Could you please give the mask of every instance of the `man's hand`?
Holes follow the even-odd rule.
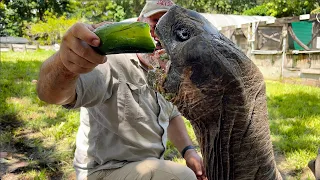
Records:
[[[89,72],[94,69],[94,67],[107,61],[106,56],[96,53],[89,45],[96,47],[100,45],[100,41],[99,37],[93,32],[95,26],[82,23],[76,23],[67,31],[63,37],[58,55],[61,61],[66,68],[71,72],[77,74],[85,73]]]
[[[206,174],[202,159],[197,152],[193,149],[188,149],[190,150],[187,150],[184,156],[184,158],[186,161],[187,166],[194,171],[198,179],[199,180],[208,180]]]
[[[50,57],[42,64],[37,85],[37,92],[40,99],[48,103],[55,104],[61,104],[61,105],[74,103],[76,99],[76,82],[80,75],[78,74],[90,72],[99,64],[106,62],[106,56],[97,54],[90,46],[99,46],[100,40],[98,36],[93,31],[97,25],[90,25],[82,23],[76,23],[64,34],[59,51]]]

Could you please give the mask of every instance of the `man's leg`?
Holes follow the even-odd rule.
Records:
[[[195,180],[197,179],[194,173],[191,169],[186,166],[179,164],[175,163],[171,161],[155,159],[147,159],[147,160],[136,162],[130,163],[121,168],[109,170],[102,170],[94,173],[88,176],[88,180],[99,180],[97,179],[106,180],[163,180]]]

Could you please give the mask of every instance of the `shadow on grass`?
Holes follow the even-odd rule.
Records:
[[[2,152],[1,161],[2,162],[1,167],[0,179],[6,173],[13,173],[18,174],[32,170],[41,171],[45,168],[47,178],[54,179],[62,179],[61,161],[54,157],[54,151],[56,151],[56,145],[44,146],[43,137],[33,137],[34,131],[27,125],[32,121],[43,121],[43,127],[50,127],[66,120],[63,115],[64,113],[60,111],[51,113],[56,113],[54,118],[36,119],[28,119],[30,122],[25,119],[21,118],[20,112],[28,108],[29,107],[22,107],[30,105],[37,107],[40,114],[46,112],[40,109],[47,105],[39,100],[36,93],[36,83],[33,81],[37,79],[39,69],[41,65],[41,61],[18,61],[14,62],[6,61],[1,61],[0,68],[0,103],[0,152]],[[19,101],[24,98],[32,101],[24,104],[24,101]],[[11,104],[10,100],[17,102]],[[18,162],[20,165],[16,166]]]
[[[294,93],[268,97],[269,118],[272,120],[273,119],[284,118],[294,118],[298,117],[303,118],[307,118],[307,117],[320,115],[320,100],[319,95],[313,94],[309,94],[305,92],[301,91],[297,91],[299,92]]]
[[[286,162],[291,169],[289,173],[296,175],[303,172],[306,168],[308,162],[315,154],[320,146],[320,122],[319,124],[320,116],[320,99],[318,93],[308,93],[302,90],[291,93],[268,97],[268,107],[271,133],[273,137],[273,143],[275,146],[275,150],[283,153],[286,157]]]

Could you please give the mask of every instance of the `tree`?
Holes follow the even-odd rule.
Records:
[[[34,15],[31,11],[33,8],[34,4],[28,2],[24,0],[17,0],[15,1],[3,1],[4,7],[4,13],[5,17],[4,21],[2,21],[4,28],[4,33],[8,35],[17,36],[22,36],[24,23],[27,21],[32,21],[32,17],[34,17]]]
[[[52,0],[4,0],[1,2],[4,6],[4,20],[0,22],[4,28],[4,32],[8,35],[17,36],[23,36],[24,27],[27,22],[36,22],[40,20],[44,21],[44,13],[47,11],[57,14],[57,16],[61,16],[63,13],[67,13],[73,11],[70,8],[70,0],[58,0],[60,1]]]
[[[139,16],[140,13],[145,4],[146,0],[114,0],[114,2],[122,7],[123,7],[125,14],[124,19],[125,17],[125,19]]]
[[[270,0],[269,2],[265,2],[265,3],[257,7],[248,10],[243,13],[243,14],[248,15],[265,15],[277,17],[281,17],[298,16],[302,14],[307,14],[311,13],[312,10],[319,6],[319,2],[316,2],[319,0],[292,0],[288,1],[284,0]]]
[[[98,23],[105,21],[120,21],[124,19],[126,14],[123,7],[115,2],[111,0],[99,0],[101,1],[95,0],[89,0],[87,1],[85,0],[75,1],[75,5],[77,9],[76,13],[73,14],[75,17],[84,19],[86,21],[91,24]]]
[[[255,0],[231,0],[230,3],[231,10],[232,12],[230,13],[235,14],[240,14],[244,11],[248,9],[250,9],[258,5],[258,2]]]
[[[37,10],[37,14],[38,18],[42,21],[44,20],[44,13],[47,11],[54,13],[58,15],[62,15],[62,14],[71,12],[74,10],[69,8],[70,2],[70,0],[35,0],[36,2],[36,4],[35,9]]]
[[[35,23],[31,23],[29,24],[26,32],[28,36],[37,39],[40,44],[50,45],[55,43],[59,43],[60,42],[63,35],[71,26],[77,22],[77,20],[78,19],[72,18],[67,19],[65,15],[59,17],[59,18],[54,15],[54,14],[47,11],[44,14],[44,21],[42,21]]]
[[[90,22],[91,23],[96,23],[107,20],[107,15],[105,14],[107,5],[108,5],[109,1],[110,0],[93,1],[95,0],[89,1],[91,0],[86,1],[82,0],[83,1],[77,1],[75,6],[77,10],[74,15],[78,17],[79,18],[83,18]]]
[[[126,12],[125,14],[124,9],[122,6],[118,5],[117,4],[113,2],[109,2],[108,6],[106,8],[107,12],[107,16],[109,20],[116,22],[120,21],[125,19]]]
[[[186,8],[194,10],[198,12],[205,13],[211,13],[232,14],[241,14],[244,10],[249,9],[255,6],[259,3],[263,2],[263,0],[194,0],[190,1],[180,0],[175,0],[176,4],[177,4]]]
[[[4,36],[6,34],[4,33],[5,27],[5,23],[6,19],[5,16],[6,18],[5,14],[5,10],[6,8],[4,3],[2,2],[0,2],[0,36]]]

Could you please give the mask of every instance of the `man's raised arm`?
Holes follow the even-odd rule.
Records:
[[[98,65],[103,63],[107,60],[106,56],[97,54],[90,46],[98,46],[100,42],[99,37],[93,33],[94,26],[81,23],[75,23],[64,35],[61,43],[60,50],[45,61],[41,67],[37,87],[37,92],[40,99],[48,103],[55,104],[72,104],[76,99],[76,94],[75,90],[76,86],[76,82],[80,74],[90,72]]]

